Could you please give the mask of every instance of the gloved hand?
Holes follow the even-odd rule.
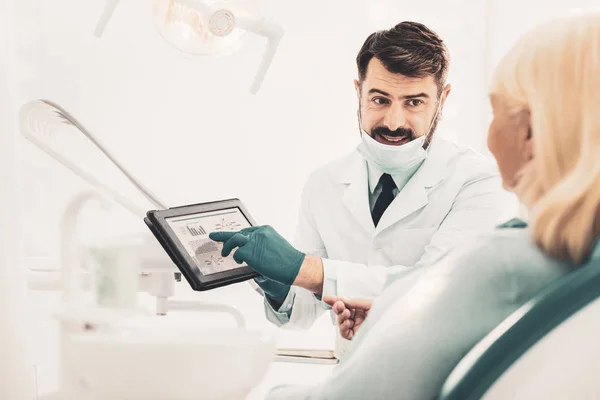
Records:
[[[238,232],[213,232],[209,234],[209,239],[223,243],[222,256],[227,257],[236,246],[237,248],[232,258],[239,264],[244,263],[265,277],[281,284],[290,286],[294,281],[307,254],[297,250],[270,226],[257,226],[244,229]]]
[[[254,280],[263,291],[265,295],[272,305],[276,304],[278,309],[289,293],[290,287],[289,285],[284,285],[277,282],[261,276],[254,279]]]

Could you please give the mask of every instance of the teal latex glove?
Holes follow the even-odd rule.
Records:
[[[227,257],[236,248],[232,258],[239,264],[245,263],[260,274],[267,278],[284,285],[292,285],[307,254],[297,250],[270,226],[255,226],[257,227],[246,228],[238,232],[213,232],[209,234],[209,239],[223,243],[222,256]]]
[[[261,276],[254,279],[254,280],[263,291],[268,300],[278,305],[284,301],[288,294],[290,289],[290,285],[284,285],[277,282]]]

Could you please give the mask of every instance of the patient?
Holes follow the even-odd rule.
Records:
[[[469,350],[504,319],[548,284],[591,260],[600,260],[600,245],[594,245],[600,233],[600,58],[600,14],[588,14],[545,24],[524,36],[501,61],[495,73],[490,96],[494,117],[488,132],[488,146],[496,159],[506,188],[514,192],[530,212],[530,227],[519,221],[512,221],[450,253],[435,265],[413,270],[402,279],[394,282],[373,304],[368,300],[329,301],[338,315],[342,335],[353,342],[341,363],[328,380],[307,386],[286,386],[274,388],[268,399],[435,399],[448,374]]]

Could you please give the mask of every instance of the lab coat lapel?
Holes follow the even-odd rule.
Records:
[[[416,174],[411,179],[399,193],[388,207],[382,216],[376,228],[376,234],[382,231],[416,211],[427,205],[428,201],[427,192],[422,182]]]
[[[443,180],[447,173],[448,162],[451,157],[452,151],[447,148],[446,142],[439,138],[431,142],[431,147],[428,155],[422,165],[395,198],[385,211],[377,226],[375,234],[377,234],[415,212],[424,207],[428,204],[428,191],[433,187]]]
[[[366,162],[358,153],[354,153],[348,160],[348,162],[344,164],[343,169],[340,173],[342,183],[347,184],[343,194],[343,202],[352,215],[367,232],[371,235],[374,233],[375,227],[370,213],[368,177]]]

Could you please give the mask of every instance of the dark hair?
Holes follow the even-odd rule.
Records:
[[[447,48],[439,36],[424,25],[416,22],[402,22],[388,30],[377,31],[371,34],[365,41],[356,58],[360,84],[365,79],[369,62],[374,57],[381,61],[385,68],[390,72],[418,78],[433,75],[438,88],[438,93],[442,90],[446,80],[450,61]]]

